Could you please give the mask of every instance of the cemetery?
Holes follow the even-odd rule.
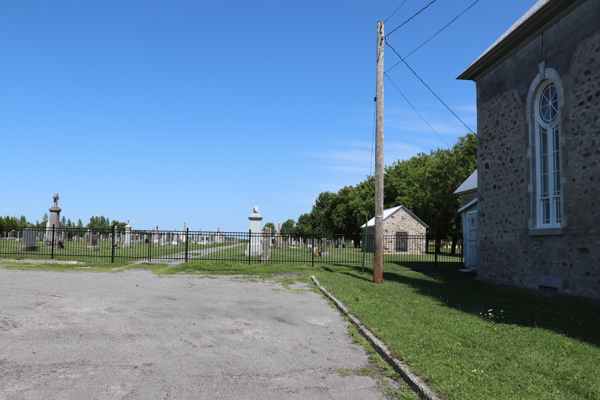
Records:
[[[19,230],[8,230],[0,226],[0,258],[23,259],[94,260],[105,262],[184,262],[195,260],[240,262],[251,264],[256,263],[294,263],[314,266],[322,264],[363,266],[373,262],[374,238],[371,231],[365,228],[365,235],[334,235],[315,232],[309,235],[285,234],[281,233],[281,224],[277,223],[274,231],[269,227],[261,228],[262,215],[258,206],[254,206],[248,218],[248,232],[203,231],[190,231],[184,222],[183,230],[161,230],[158,225],[149,230],[134,230],[130,221],[122,228],[91,229],[84,227],[77,228],[61,226],[59,200],[59,194],[53,194],[49,220],[44,227],[29,227]],[[424,268],[458,268],[462,262],[462,254],[450,254],[449,248],[440,248],[437,253],[434,246],[428,246],[424,230],[416,235],[399,235],[395,230],[393,235],[385,235],[385,249],[418,249],[414,251],[386,251],[384,258],[385,263]],[[419,219],[411,215],[410,222],[415,221],[421,227]],[[394,215],[409,215],[403,212]]]

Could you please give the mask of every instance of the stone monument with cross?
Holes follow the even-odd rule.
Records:
[[[45,246],[49,247],[53,246],[63,248],[63,241],[60,237],[60,215],[61,209],[59,206],[59,200],[60,198],[58,193],[53,195],[53,203],[52,207],[48,209],[50,211],[50,215],[46,227],[46,233]],[[54,226],[54,243],[52,243],[52,230]]]
[[[260,214],[258,206],[254,206],[252,212],[248,217],[249,221],[250,241],[247,248],[245,252],[245,256],[260,256],[262,252],[261,234],[260,223],[263,218]]]

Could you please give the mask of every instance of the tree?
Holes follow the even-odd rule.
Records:
[[[457,210],[461,205],[459,197],[454,195],[454,191],[476,168],[476,135],[469,134],[459,139],[452,149],[438,149],[427,154],[421,153],[411,159],[396,163],[386,170],[385,187],[385,198],[386,208],[403,204],[421,219],[430,226],[427,233],[429,238],[435,238],[437,247],[443,239],[452,238],[452,252],[454,253],[457,240],[460,238],[460,220]]]
[[[295,227],[295,234],[300,235],[309,235],[313,233],[314,227],[313,219],[312,214],[308,213],[301,214]]]
[[[87,227],[93,231],[106,229],[110,228],[109,221],[103,216],[92,216],[89,223],[88,223]]]
[[[125,226],[128,224],[124,222],[118,222],[120,221],[113,220],[111,226],[115,226],[117,230],[117,231],[124,232],[125,230]]]
[[[78,219],[77,226],[78,227],[83,227],[83,224],[81,219]]]
[[[276,232],[275,225],[271,222],[269,222],[264,225],[264,228],[271,228],[271,232],[274,233]]]
[[[390,167],[386,167],[384,181],[384,207],[388,208],[403,205],[429,225],[428,238],[435,238],[438,245],[442,239],[452,238],[454,252],[455,245],[460,236],[460,221],[457,210],[460,206],[460,200],[453,192],[476,168],[476,134],[468,134],[462,138],[450,149],[438,149],[429,153],[420,153],[408,160],[396,161]],[[346,233],[360,235],[361,225],[374,216],[375,202],[375,176],[370,176],[355,186],[344,187],[337,193],[324,192],[319,194],[310,213],[301,215],[294,229],[296,233],[309,234],[315,229],[324,233]]]
[[[43,217],[43,221],[41,222],[47,223],[48,219],[48,215],[46,212]]]
[[[282,224],[281,228],[281,232],[287,234],[292,234],[294,233],[295,221],[292,219],[288,219]]]

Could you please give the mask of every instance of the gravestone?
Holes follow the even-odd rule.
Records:
[[[31,251],[35,251],[39,250],[39,248],[36,244],[37,235],[35,230],[31,229],[31,227],[29,227],[24,230],[23,241],[23,245],[21,246],[21,250],[22,252]]]
[[[261,262],[265,263],[269,261],[270,257],[270,253],[269,244],[271,236],[271,228],[264,228],[262,238],[263,243],[262,248],[263,246],[263,251],[261,257]]]
[[[132,239],[131,229],[130,220],[128,220],[128,224],[125,227],[124,243],[123,246],[125,248],[130,248],[132,247],[131,243]]]
[[[88,243],[87,250],[90,251],[97,251],[101,248],[98,244],[98,236],[93,234],[93,232],[88,231]]]
[[[153,228],[151,238],[154,246],[159,246],[160,240],[159,234],[158,233],[159,227],[157,224],[156,228]]]
[[[323,238],[321,241],[321,253],[320,251],[321,257],[328,257],[328,243],[327,238]]]
[[[59,206],[59,200],[60,198],[58,192],[52,196],[53,202],[53,206],[47,210],[51,212],[46,226],[46,234],[45,247],[56,247],[63,248],[64,239],[61,239],[59,230],[60,226],[60,214],[61,210]],[[52,243],[52,229],[54,225],[54,243]]]
[[[249,229],[251,234],[250,241],[247,248],[245,252],[245,256],[260,256],[262,253],[262,244],[260,238],[260,221],[264,218],[260,215],[258,206],[254,206],[252,212],[248,217],[249,221]]]
[[[282,239],[280,231],[281,227],[281,224],[278,222],[276,226],[276,238],[275,243],[276,249],[282,249],[283,247],[282,243]]]

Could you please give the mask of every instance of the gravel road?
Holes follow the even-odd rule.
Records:
[[[289,291],[274,282],[247,282],[240,278],[191,275],[158,276],[144,270],[129,270],[116,273],[64,272],[4,270],[0,267],[0,400],[25,399],[317,399],[380,399],[384,396],[371,376],[339,374],[339,368],[356,370],[367,365],[367,358],[362,348],[351,343],[346,324],[337,312],[305,284],[296,284]]]

